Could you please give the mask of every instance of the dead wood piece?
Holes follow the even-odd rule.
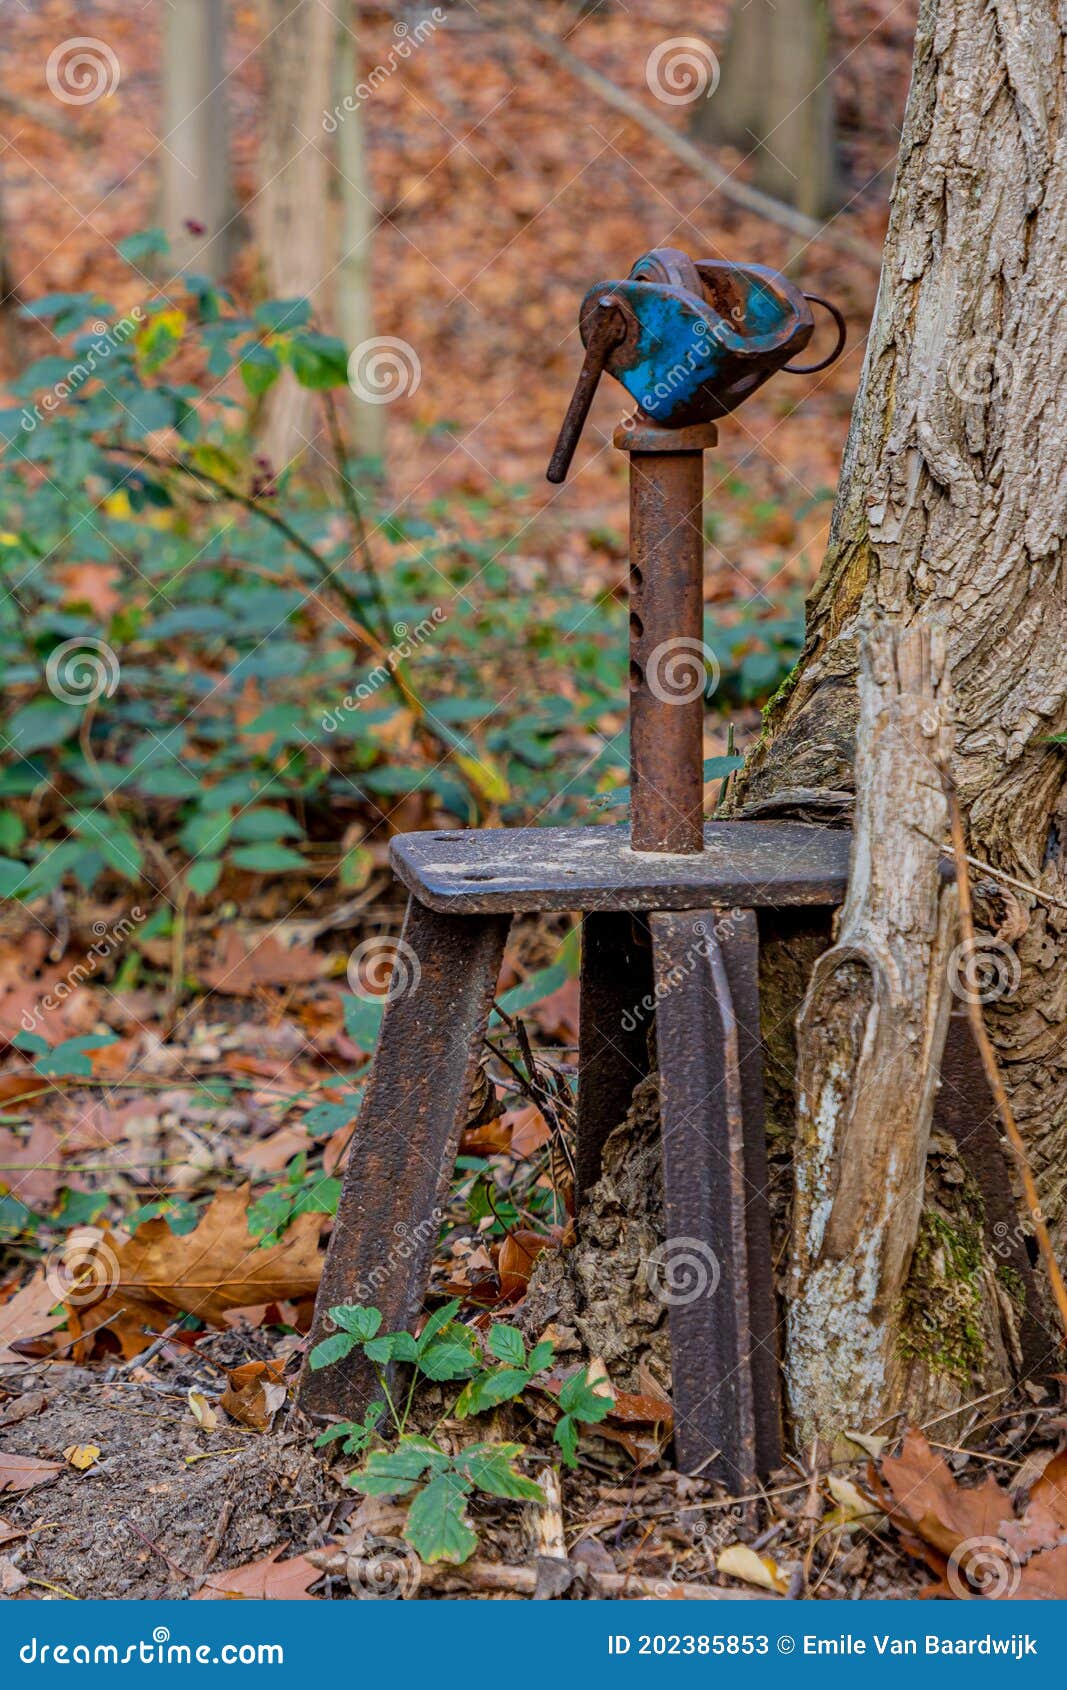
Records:
[[[543,1504],[534,1504],[535,1517],[533,1522],[536,1580],[535,1596],[539,1599],[550,1599],[562,1596],[574,1581],[575,1569],[568,1562],[562,1510],[562,1495],[559,1472],[553,1467],[543,1473],[540,1482],[544,1497]]]
[[[657,1579],[630,1573],[598,1571],[586,1565],[582,1571],[592,1597],[608,1598],[699,1600],[779,1600],[767,1591],[681,1582],[668,1578]],[[537,1566],[511,1566],[474,1557],[461,1565],[438,1563],[421,1566],[416,1589],[445,1591],[453,1587],[488,1594],[498,1593],[535,1598],[539,1595]],[[342,1548],[307,1551],[305,1559],[326,1574],[345,1576],[346,1556]]]
[[[860,668],[860,716],[856,762],[856,815],[848,896],[837,921],[835,945],[818,960],[798,1020],[797,1128],[794,1210],[788,1297],[788,1383],[799,1442],[831,1446],[844,1429],[869,1427],[901,1406],[900,1301],[918,1235],[932,1113],[951,1000],[946,969],[956,927],[956,891],[939,872],[948,809],[938,769],[952,746],[952,700],[940,636],[928,629],[866,628]]]

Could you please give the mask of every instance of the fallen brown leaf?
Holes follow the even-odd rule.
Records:
[[[297,946],[285,948],[273,934],[268,934],[249,948],[237,932],[230,928],[219,946],[215,962],[202,971],[202,979],[215,991],[225,995],[249,997],[264,987],[283,987],[305,984],[321,978],[325,958],[309,948]]]
[[[21,1422],[40,1412],[47,1406],[48,1399],[45,1391],[28,1391],[6,1403],[0,1414],[0,1427],[12,1426]]]
[[[655,1425],[668,1429],[673,1425],[673,1407],[667,1398],[623,1392],[619,1392],[615,1394],[611,1416],[612,1420],[628,1423]]]
[[[50,1088],[51,1082],[31,1069],[27,1067],[0,1074],[0,1105],[31,1098]]]
[[[321,1578],[323,1574],[302,1555],[283,1561],[278,1560],[279,1550],[268,1557],[236,1569],[215,1573],[194,1596],[193,1600],[227,1599],[314,1600],[309,1594],[309,1586]]]
[[[558,1243],[558,1236],[540,1234],[531,1230],[519,1228],[508,1234],[501,1242],[497,1256],[497,1270],[500,1278],[501,1301],[515,1300],[524,1294],[536,1259],[546,1249]],[[559,1234],[560,1229],[555,1228],[552,1234]]]
[[[891,1494],[886,1495],[873,1474],[872,1483],[891,1518],[903,1534],[904,1548],[927,1561],[940,1580],[921,1594],[964,1599],[1010,1597],[1025,1600],[1067,1600],[1067,1457],[1057,1456],[1034,1483],[1026,1513],[1017,1519],[1010,1494],[988,1474],[977,1487],[964,1488],[919,1432],[908,1432],[899,1457],[882,1457],[882,1473]]]
[[[220,1399],[221,1406],[231,1418],[256,1430],[269,1431],[275,1415],[286,1399],[286,1386],[281,1366],[257,1359],[229,1372],[227,1386]]]
[[[28,1137],[21,1137],[8,1127],[0,1132],[0,1185],[31,1208],[48,1209],[53,1208],[63,1177],[59,1164],[61,1141],[55,1129],[47,1122],[39,1119],[34,1124]]]
[[[228,1311],[313,1296],[321,1275],[322,1258],[319,1248],[320,1217],[312,1214],[298,1216],[280,1243],[261,1249],[248,1231],[249,1187],[217,1192],[194,1230],[183,1237],[173,1232],[163,1216],[146,1221],[126,1243],[106,1234],[97,1249],[102,1266],[97,1278],[102,1294],[94,1302],[83,1296],[72,1314],[82,1333],[108,1319],[127,1356],[136,1354],[173,1320],[174,1311],[192,1313],[210,1325],[223,1326]]]
[[[22,1360],[10,1346],[17,1342],[43,1335],[62,1325],[66,1317],[61,1307],[56,1313],[57,1295],[48,1284],[44,1273],[40,1272],[5,1303],[0,1306],[0,1365]]]
[[[15,1595],[29,1584],[29,1579],[14,1563],[9,1557],[0,1557],[0,1595],[10,1597]]]
[[[26,1491],[47,1483],[62,1470],[62,1464],[36,1457],[29,1457],[0,1451],[0,1491]]]
[[[894,1499],[890,1510],[894,1521],[949,1558],[966,1539],[999,1536],[999,1526],[1012,1515],[1010,1499],[990,1474],[976,1487],[962,1488],[939,1453],[934,1451],[920,1432],[908,1431],[899,1456],[882,1456],[882,1472]]]
[[[272,1173],[281,1171],[300,1152],[309,1148],[311,1140],[307,1130],[301,1125],[283,1127],[268,1137],[254,1141],[234,1156],[234,1164],[248,1173]]]
[[[539,1109],[532,1103],[504,1117],[511,1127],[510,1150],[513,1155],[525,1158],[531,1156],[551,1138],[551,1129]]]

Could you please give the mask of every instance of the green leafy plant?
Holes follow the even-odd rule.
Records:
[[[458,1563],[467,1559],[477,1546],[477,1535],[465,1518],[465,1506],[474,1491],[509,1500],[540,1500],[543,1494],[539,1485],[516,1470],[515,1462],[523,1455],[522,1445],[475,1443],[451,1456],[431,1440],[407,1434],[393,1451],[373,1451],[362,1470],[349,1478],[348,1484],[366,1494],[406,1496],[414,1493],[403,1533],[425,1563],[441,1560]]]
[[[474,1490],[505,1499],[539,1499],[541,1488],[515,1468],[523,1446],[477,1442],[453,1456],[432,1439],[406,1431],[418,1381],[465,1382],[451,1413],[461,1420],[519,1398],[551,1366],[554,1346],[546,1339],[528,1349],[519,1329],[499,1323],[489,1329],[486,1348],[498,1366],[485,1366],[473,1331],[455,1318],[460,1304],[456,1299],[431,1315],[418,1339],[408,1332],[381,1334],[382,1314],[373,1306],[337,1305],[328,1312],[338,1330],[315,1346],[308,1361],[313,1371],[342,1362],[359,1350],[377,1372],[384,1402],[373,1404],[362,1422],[340,1422],[319,1435],[318,1447],[340,1440],[345,1454],[366,1455],[364,1465],[345,1482],[368,1494],[413,1496],[404,1535],[425,1561],[466,1559],[477,1545],[477,1536],[465,1518],[465,1508]],[[584,1369],[564,1382],[558,1395],[562,1413],[554,1434],[567,1466],[577,1466],[579,1422],[598,1422],[610,1411],[612,1398],[597,1390]],[[393,1362],[409,1365],[413,1372],[403,1404],[394,1396],[386,1371]],[[387,1412],[397,1439],[392,1448],[371,1449]]]

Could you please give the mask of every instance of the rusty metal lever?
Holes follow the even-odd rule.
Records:
[[[559,484],[564,482],[609,354],[626,336],[626,322],[609,296],[598,301],[595,320],[586,347],[585,356],[547,471],[548,482]]]

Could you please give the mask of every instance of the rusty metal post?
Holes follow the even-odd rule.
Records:
[[[703,702],[706,677],[703,635],[703,451],[717,442],[716,425],[708,423],[672,430],[649,424],[620,425],[613,440],[630,458],[630,657],[631,845],[634,851],[693,855],[703,851]]]

